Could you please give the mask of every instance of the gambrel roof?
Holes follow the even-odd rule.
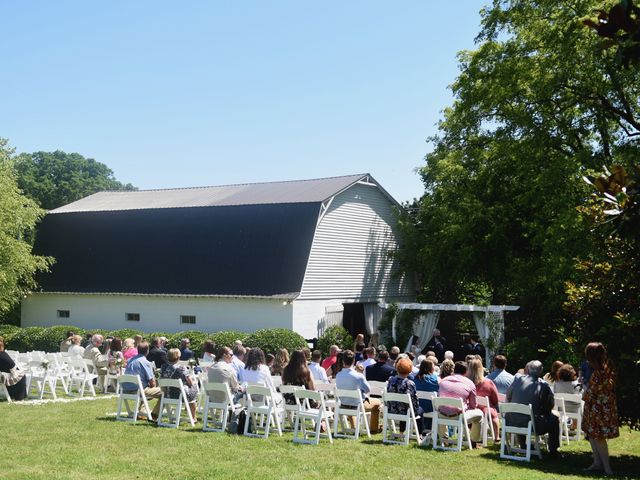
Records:
[[[293,298],[300,292],[318,220],[322,210],[334,196],[357,183],[364,183],[381,190],[391,203],[397,203],[367,174],[310,180],[210,187],[124,192],[100,192],[49,212],[40,225],[34,248],[36,254],[53,256],[56,260],[49,273],[39,275],[38,282],[44,292],[80,293],[276,297]]]

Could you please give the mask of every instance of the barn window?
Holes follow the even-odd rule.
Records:
[[[57,310],[57,317],[60,318],[70,318],[70,311],[68,310]]]
[[[126,320],[129,321],[134,321],[139,322],[140,320],[140,314],[138,313],[126,313]]]
[[[180,318],[180,323],[183,324],[195,324],[196,322],[196,316],[194,315],[181,315]]]

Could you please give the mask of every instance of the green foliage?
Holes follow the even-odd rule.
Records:
[[[214,343],[218,347],[222,346],[226,346],[232,348],[236,340],[240,340],[244,343],[245,339],[250,335],[246,332],[234,331],[221,331],[210,334],[210,338]]]
[[[32,350],[39,350],[47,352],[54,352],[59,350],[60,343],[67,338],[66,333],[69,331],[73,331],[76,335],[84,336],[85,331],[81,328],[67,325],[61,326],[45,327],[38,339],[38,343],[31,347]]]
[[[124,185],[115,179],[112,172],[106,165],[76,153],[67,153],[60,151],[53,152],[36,152],[32,154],[23,153],[16,158],[16,168],[19,186],[26,195],[36,201],[44,209],[51,210],[97,192],[105,190],[136,190],[131,184]]]
[[[0,325],[0,334],[4,339],[5,343],[8,347],[6,348],[9,349],[14,350],[14,348],[9,346],[12,342],[13,337],[19,332],[21,331],[21,327],[14,325]]]
[[[121,329],[115,330],[109,333],[110,336],[117,337],[123,340],[127,338],[133,338],[137,335],[145,336],[144,332],[134,329]]]
[[[190,340],[190,349],[194,351],[197,358],[202,356],[203,349],[202,349],[204,341],[210,337],[210,334],[201,332],[199,331],[191,330],[189,331],[184,331],[173,334],[168,337],[168,343],[167,348],[180,348],[182,339],[187,338]]]
[[[308,346],[306,340],[302,336],[297,333],[287,329],[277,328],[272,329],[267,329],[257,330],[245,338],[243,344],[248,347],[256,347],[260,348],[266,353],[270,353],[275,354],[280,348],[285,348],[290,352],[295,350],[304,348]]]
[[[11,344],[7,344],[7,348],[23,352],[33,350],[41,350],[40,346],[42,345],[44,333],[46,329],[45,327],[26,327],[28,328],[23,328],[11,338]],[[53,351],[57,351],[60,348],[56,347]]]
[[[23,296],[36,286],[34,279],[35,272],[46,271],[51,262],[50,258],[33,255],[30,241],[36,224],[44,212],[37,207],[35,203],[24,196],[18,188],[13,165],[13,150],[8,148],[6,139],[0,138],[0,318],[8,312],[18,303]]]
[[[335,325],[326,329],[323,334],[318,340],[318,349],[322,352],[323,356],[329,355],[330,348],[332,345],[336,345],[342,349],[353,349],[354,340],[349,333],[343,326]]]
[[[405,347],[409,339],[413,334],[413,328],[417,313],[418,312],[406,310],[399,310],[396,305],[392,305],[385,313],[379,323],[378,328],[381,334],[382,340],[387,349],[389,349],[394,346],[398,346],[402,349]],[[392,322],[394,316],[396,316],[396,333],[394,341],[393,334]]]

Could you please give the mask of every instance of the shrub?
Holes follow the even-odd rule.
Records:
[[[166,337],[168,340],[173,334],[165,332],[154,332],[147,334],[143,334],[143,338],[151,344],[154,338],[159,337]]]
[[[196,357],[198,358],[202,356],[202,348],[204,341],[208,339],[210,335],[199,331],[184,331],[173,334],[168,338],[167,348],[180,348],[182,338],[188,338],[191,343],[190,347],[194,352]]]
[[[247,347],[259,347],[266,353],[270,353],[275,354],[280,348],[285,348],[290,352],[297,349],[301,349],[308,346],[306,340],[299,334],[290,330],[281,328],[276,328],[272,329],[265,329],[259,330],[249,335],[243,342]]]
[[[217,347],[226,346],[232,348],[236,340],[240,340],[244,343],[245,339],[250,335],[246,332],[234,331],[218,331],[220,332],[211,333],[209,337],[214,343]]]
[[[41,343],[40,339],[45,331],[45,327],[26,327],[28,328],[23,328],[12,337],[10,346],[9,344],[8,349],[17,350],[23,352],[34,350],[43,350],[39,347]]]
[[[4,339],[6,345],[10,344],[13,337],[22,329],[18,326],[14,325],[0,325],[0,334]],[[9,347],[8,349],[13,350],[15,348]]]
[[[67,338],[66,335],[67,331],[72,331],[76,334],[83,336],[84,334],[84,330],[74,326],[63,325],[61,326],[54,326],[45,328],[38,340],[38,344],[31,347],[32,350],[42,350],[48,352],[55,352],[59,350],[61,342]]]
[[[116,330],[109,332],[109,336],[121,338],[123,340],[127,338],[132,338],[136,335],[142,335],[144,338],[144,332],[134,329],[118,329],[120,330]]]
[[[318,348],[323,353],[323,357],[329,355],[330,348],[332,345],[336,345],[342,349],[352,349],[354,340],[349,333],[343,326],[335,325],[326,329],[323,335],[318,340]]]

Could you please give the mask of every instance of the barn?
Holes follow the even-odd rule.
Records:
[[[318,179],[206,187],[120,192],[100,192],[49,212],[40,225],[33,251],[57,259],[49,272],[38,277],[40,288],[22,301],[22,326],[72,324],[85,328],[134,328],[147,332],[193,330],[209,331],[232,330],[252,331],[261,328],[289,328],[308,338],[318,337],[327,326],[340,323],[353,332],[374,332],[380,316],[379,302],[412,302],[414,293],[404,277],[399,274],[392,254],[398,247],[394,210],[400,206],[369,173]]]

